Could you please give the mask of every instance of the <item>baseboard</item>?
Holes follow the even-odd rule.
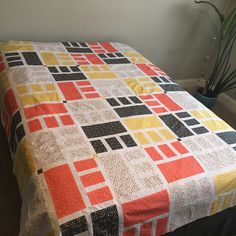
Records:
[[[225,106],[230,112],[236,116],[236,100],[234,99],[226,93],[222,93],[224,94],[219,95],[218,99],[218,103],[222,104],[222,106]],[[192,94],[195,90],[198,84],[203,84],[203,79],[201,78],[191,78],[189,79],[177,80],[176,82],[180,84],[183,88]]]

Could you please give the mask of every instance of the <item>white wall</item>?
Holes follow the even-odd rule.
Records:
[[[211,52],[215,46],[213,43],[212,38],[216,29],[216,18],[213,11],[209,8],[194,4],[192,0],[0,0],[0,40],[23,40],[46,41],[62,41],[66,40],[81,41],[107,40],[123,42],[129,44],[166,71],[172,77],[178,79],[198,77],[201,74],[203,66],[203,58]],[[223,8],[225,4],[225,0],[215,0]]]

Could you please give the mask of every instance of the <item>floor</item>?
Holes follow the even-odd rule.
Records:
[[[6,138],[2,125],[0,123],[0,236],[14,236],[18,235],[19,229],[20,209],[21,205],[20,196],[18,189],[17,184],[15,177],[12,173],[12,164],[11,157]],[[223,104],[217,103],[213,109],[215,113],[236,129],[236,118]]]

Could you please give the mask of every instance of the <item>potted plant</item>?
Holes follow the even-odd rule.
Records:
[[[212,7],[218,15],[220,22],[219,42],[217,54],[215,64],[213,69],[209,77],[205,82],[205,86],[197,88],[194,96],[207,107],[210,108],[214,105],[217,99],[218,95],[222,93],[236,88],[236,68],[232,68],[232,66],[230,63],[230,59],[236,38],[236,8],[232,9],[232,10],[228,16],[224,16],[217,7],[213,4],[207,1],[199,1],[195,0],[194,2],[200,4],[206,4]]]

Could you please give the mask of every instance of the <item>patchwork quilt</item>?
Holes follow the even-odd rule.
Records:
[[[236,205],[236,133],[231,127],[187,93],[163,71],[154,65],[139,53],[125,44],[105,42],[76,42],[42,43],[10,41],[0,44],[0,97],[1,119],[7,135],[14,164],[13,171],[17,178],[22,198],[21,228],[20,235],[60,235],[64,236],[75,235],[162,235],[188,223]]]

